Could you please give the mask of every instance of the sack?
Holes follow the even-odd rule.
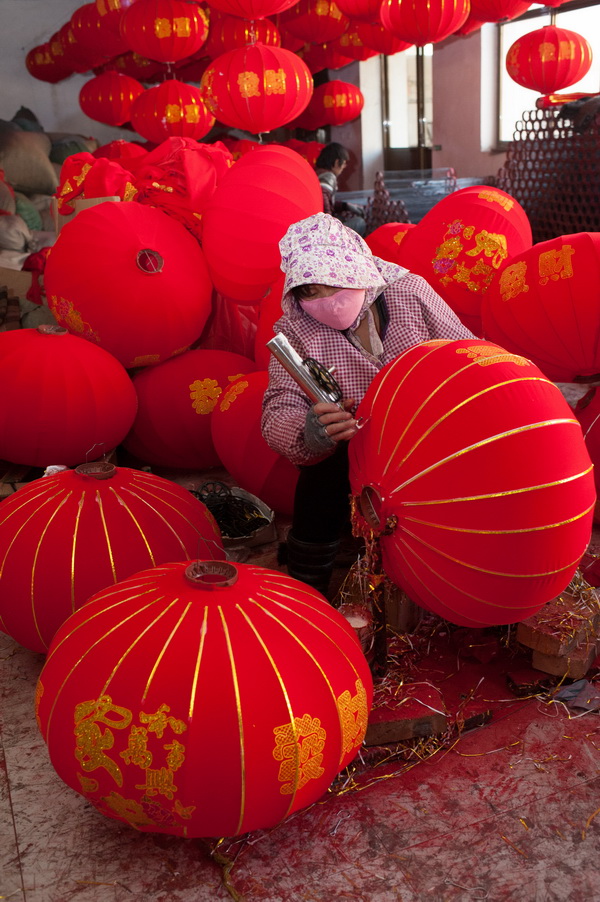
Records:
[[[6,182],[14,189],[28,195],[32,193],[53,194],[58,184],[58,178],[49,156],[51,145],[50,139],[44,133],[21,130],[13,123],[0,120],[0,168],[4,169]]]
[[[0,217],[0,249],[32,252],[37,250],[37,243],[29,228],[21,216],[7,214]]]

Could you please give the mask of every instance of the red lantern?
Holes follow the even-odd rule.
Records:
[[[95,2],[90,2],[78,8],[73,14],[70,20],[76,42],[83,52],[87,54],[90,59],[109,59],[129,49],[127,43],[120,34],[113,31],[107,27],[98,10]]]
[[[225,557],[220,532],[209,510],[187,490],[161,477],[101,462],[83,465],[29,483],[0,506],[0,559],[3,563],[0,584],[0,623],[2,630],[33,651],[46,652],[58,627],[96,592],[132,575],[140,569],[194,556],[221,559]]]
[[[229,298],[243,302],[259,302],[281,274],[278,243],[291,224],[322,210],[322,192],[314,169],[293,150],[280,146],[264,146],[242,157],[219,183],[204,213],[203,247],[211,276],[217,290]]]
[[[600,498],[600,393],[597,388],[593,388],[578,401],[575,410],[575,414],[581,426],[585,443],[594,467],[594,481],[597,497]],[[597,500],[594,513],[594,520],[597,525],[600,521],[600,507]],[[588,574],[584,572],[585,578],[589,580]],[[596,581],[591,584],[596,586]],[[596,571],[598,562],[596,561]]]
[[[592,60],[592,53],[590,45],[584,37],[572,31],[551,25],[524,35],[512,44],[506,56],[506,68],[510,77],[520,85],[537,91],[541,94],[548,94],[557,92],[580,81],[589,71]]]
[[[283,314],[281,303],[285,277],[282,274],[270,288],[265,298],[261,301],[259,309],[259,317],[255,336],[254,353],[254,358],[257,368],[267,370],[272,356],[265,344],[275,335],[273,327],[275,323]]]
[[[347,29],[350,23],[348,18],[340,10],[333,0],[300,0],[281,16],[281,22],[291,34],[307,42],[316,44],[333,41],[340,37]]]
[[[372,382],[357,412],[367,423],[349,444],[352,491],[357,498],[358,522],[366,520],[379,537],[384,571],[418,603],[456,624],[475,627],[517,622],[533,614],[567,587],[589,542],[595,497],[592,468],[579,425],[558,387],[548,381],[534,364],[486,341],[464,340],[452,342],[430,341],[413,347],[385,367]]]
[[[95,0],[97,9],[100,17],[105,27],[119,35],[120,27],[122,17],[124,13],[136,0]]]
[[[283,146],[288,147],[300,154],[311,166],[315,167],[318,158],[325,145],[316,141],[303,141],[293,138],[283,142]]]
[[[298,0],[210,0],[208,5],[212,8],[231,15],[247,19],[260,19],[267,16],[274,16],[293,5]]]
[[[55,84],[66,78],[73,73],[73,68],[69,65],[64,56],[63,50],[58,58],[52,51],[50,43],[46,43],[35,47],[26,54],[25,65],[30,75],[40,80]]]
[[[224,351],[192,350],[157,367],[149,368],[136,374],[133,379],[138,398],[138,413],[132,428],[124,442],[128,451],[145,463],[165,467],[196,470],[221,465],[212,440],[210,417],[215,406],[232,381],[256,368],[253,361],[240,355]]]
[[[295,490],[298,479],[299,470],[285,458],[270,449],[262,436],[260,426],[262,402],[269,379],[267,371],[248,373],[231,384],[216,404],[211,417],[211,432],[216,451],[223,465],[239,486],[257,496],[274,510],[287,516],[292,516]]]
[[[128,823],[138,831],[168,833],[186,837],[229,836],[275,825],[292,813],[323,796],[335,775],[355,757],[365,734],[372,697],[372,680],[352,626],[314,590],[278,572],[230,562],[199,561],[169,564],[142,572],[97,595],[70,618],[57,633],[36,689],[36,716],[52,762],[61,778],[107,816]]]
[[[144,93],[144,88],[138,81],[125,75],[121,75],[114,71],[108,71],[91,79],[82,86],[79,95],[79,101],[82,111],[92,119],[109,125],[118,126],[122,125],[130,120],[134,101]]]
[[[137,160],[138,165],[142,158],[148,157],[148,150],[136,143],[126,141],[122,139],[118,139],[102,145],[92,152],[92,156],[96,158],[106,158],[117,162],[125,168],[134,167]]]
[[[346,32],[339,38],[333,42],[336,48],[344,55],[353,60],[364,61],[372,57],[377,55],[377,51],[365,45],[358,30],[358,25],[350,25]]]
[[[485,22],[477,18],[469,13],[469,15],[462,26],[454,32],[457,35],[466,36],[481,29]]]
[[[516,200],[502,190],[481,185],[458,190],[441,199],[406,236],[399,248],[397,262],[424,277],[429,283],[458,314],[480,318],[482,298],[510,256],[532,246],[532,232],[526,213]]]
[[[0,459],[35,467],[45,467],[51,464],[73,465],[109,452],[119,444],[131,426],[136,412],[136,398],[130,379],[120,363],[106,351],[67,333],[63,328],[48,325],[32,329],[25,329],[0,333],[0,381],[3,387],[3,401],[0,407]]]
[[[457,31],[464,23],[468,17],[470,5],[469,0],[433,0],[425,4],[420,0],[383,0],[380,11],[380,19],[383,26],[399,38],[417,46],[423,46],[428,43],[438,43]]]
[[[137,79],[143,82],[150,82],[155,78],[161,76],[166,75],[168,69],[163,64],[156,61],[145,58],[135,53],[126,53],[114,58],[109,64],[110,69]]]
[[[532,4],[531,0],[471,0],[470,7],[470,16],[482,22],[500,22],[514,19],[521,15],[529,9]]]
[[[94,48],[92,53],[81,45],[75,35],[72,23],[69,21],[60,28],[57,34],[57,38],[63,46],[63,58],[65,62],[73,72],[84,73],[104,63],[106,59],[98,48]]]
[[[199,3],[182,0],[137,0],[123,14],[120,27],[121,33],[132,50],[153,60],[172,63],[190,56],[197,52],[204,43],[208,35],[208,17]]]
[[[207,55],[213,59],[226,52],[258,42],[266,46],[280,47],[281,43],[280,34],[273,22],[268,19],[251,20],[228,15],[220,15],[211,21],[209,36],[204,49]]]
[[[199,336],[210,311],[211,285],[202,251],[198,243],[182,225],[161,211],[136,203],[106,202],[80,212],[74,220],[63,227],[48,259],[44,275],[48,304],[59,323],[80,336],[105,348],[128,368],[157,363],[183,351]]]
[[[294,54],[284,49],[255,43],[226,53],[217,58],[207,69],[202,77],[201,92],[208,109],[221,123],[257,134],[281,127],[290,121],[306,108],[312,95],[313,81],[307,66]]]
[[[395,37],[389,31],[379,24],[363,23],[358,23],[356,30],[358,35],[365,46],[370,47],[379,53],[390,56],[407,49],[412,45]]]
[[[342,13],[348,17],[351,21],[372,23],[377,21],[381,4],[381,0],[339,0],[336,4]]]
[[[319,125],[341,125],[358,118],[364,106],[364,97],[359,88],[352,84],[338,80],[331,80],[315,88],[308,112]]]
[[[542,242],[512,257],[490,288],[483,305],[484,328],[491,340],[501,342],[508,350],[526,356],[535,362],[548,378],[560,382],[584,381],[600,373],[600,311],[597,299],[600,288],[600,233],[577,233]]]
[[[416,224],[407,223],[392,222],[381,225],[366,236],[365,240],[374,255],[382,259],[392,262],[397,262],[400,243],[403,241],[409,231],[416,227]]]
[[[309,69],[313,74],[321,71],[325,69],[339,69],[353,62],[351,58],[342,54],[335,41],[334,43],[314,44],[305,44],[301,50],[297,51],[299,57],[304,60]],[[298,120],[293,123],[288,124],[288,127],[299,127],[311,130],[318,127],[319,123],[304,126],[295,124]],[[308,107],[298,119],[308,116],[310,118]]]
[[[207,134],[214,123],[214,119],[207,109],[198,88],[175,79],[170,79],[157,86],[144,91],[134,102],[131,111],[131,123],[136,132],[149,141],[158,144],[171,136],[192,138],[198,140]]]

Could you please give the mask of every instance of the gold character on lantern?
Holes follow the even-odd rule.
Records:
[[[198,123],[200,118],[200,110],[199,105],[195,103],[185,104],[184,107],[185,112],[184,117],[185,121],[189,123]]]
[[[273,754],[274,759],[281,762],[278,777],[283,784],[280,789],[281,795],[292,794],[311,780],[320,778],[325,770],[321,767],[327,732],[321,727],[321,721],[306,714],[302,718],[294,717],[294,722],[283,725],[274,729],[274,733],[276,745]]]
[[[472,346],[468,348],[460,348],[456,350],[456,354],[464,354],[478,365],[483,366],[488,366],[492,364],[511,362],[519,366],[527,366],[529,361],[518,355],[511,354],[500,348],[491,347],[483,345],[481,346]]]
[[[559,278],[564,279],[573,277],[573,271],[571,261],[571,257],[574,252],[574,248],[569,245],[564,245],[559,249],[547,251],[540,254],[538,265],[540,278],[538,283],[543,286],[551,280],[556,282]]]
[[[268,95],[278,94],[282,95],[286,93],[286,76],[284,70],[280,68],[279,70],[267,69],[265,72],[264,81],[266,93]]]
[[[128,748],[119,754],[127,764],[133,764],[142,768],[148,768],[152,763],[153,757],[151,751],[147,748],[148,732],[145,728],[132,725],[131,731],[128,738]]]
[[[499,289],[502,300],[507,301],[529,291],[529,287],[526,282],[527,270],[527,265],[524,261],[507,266],[500,275],[499,285]]]
[[[498,192],[490,189],[491,190],[485,190],[478,193],[478,198],[493,203],[497,203],[507,211],[507,212],[511,210],[515,203],[514,199],[504,196]]]
[[[230,386],[227,390],[219,406],[219,410],[224,411],[228,410],[237,397],[243,393],[248,386],[248,381],[242,381]]]
[[[174,785],[173,780],[174,774],[170,769],[163,767],[157,769],[147,769],[145,772],[146,780],[146,784],[136,784],[135,788],[143,791],[150,797],[160,794],[171,800],[176,792],[178,791],[178,787]]]
[[[190,17],[175,17],[173,20],[173,30],[176,35],[181,38],[185,38],[190,37],[192,32]]]
[[[335,97],[334,106],[337,108],[345,108],[348,103],[348,98],[346,94],[336,94]]]
[[[564,60],[571,60],[575,58],[575,45],[573,41],[569,40],[560,40],[559,43],[558,57],[559,61]]]
[[[190,390],[190,396],[193,402],[192,406],[198,414],[208,414],[212,412],[222,391],[216,380],[208,379],[203,380],[197,380],[189,386]]]
[[[152,732],[156,734],[157,738],[162,738],[165,731],[168,727],[177,734],[183,733],[187,728],[184,722],[168,715],[170,708],[167,704],[162,704],[154,714],[147,714],[140,712],[139,716],[140,722],[148,724],[148,732]]]
[[[238,74],[237,82],[242,98],[247,99],[260,96],[259,85],[259,78],[258,73],[247,71]]]
[[[166,122],[171,123],[177,123],[182,120],[183,115],[183,111],[180,104],[167,104],[165,110],[165,116]]]
[[[120,793],[112,792],[107,796],[102,798],[108,808],[115,812],[117,816],[128,823],[133,826],[151,825],[155,823],[146,813],[141,805],[133,799],[125,799]]]
[[[158,18],[154,20],[154,34],[157,38],[162,39],[167,38],[171,36],[171,21],[166,18]]]
[[[130,710],[113,704],[111,696],[105,695],[96,700],[89,700],[76,706],[74,714],[75,727],[74,732],[76,741],[75,756],[80,763],[84,771],[89,772],[101,767],[105,768],[119,786],[123,783],[122,773],[118,765],[105,752],[113,747],[114,739],[111,729],[102,730],[99,723],[118,730],[126,729],[131,722],[132,714]]]
[[[330,9],[330,5],[328,0],[317,0],[317,3],[315,4],[314,11],[317,16],[328,16]]]
[[[342,730],[343,755],[348,754],[362,742],[367,728],[368,720],[367,695],[361,680],[357,680],[355,684],[356,695],[352,696],[349,690],[344,691],[337,699],[337,704]]]
[[[465,252],[469,256],[478,256],[480,253],[492,258],[492,266],[497,270],[508,255],[506,236],[500,233],[490,233],[485,229],[475,235],[475,247]]]
[[[168,768],[175,771],[181,767],[185,759],[185,746],[176,740],[169,744],[163,746],[168,753],[166,759]]]

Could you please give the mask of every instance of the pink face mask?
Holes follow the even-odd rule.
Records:
[[[326,325],[339,330],[344,330],[350,327],[357,318],[363,305],[366,293],[365,289],[358,289],[344,288],[326,297],[311,299],[301,300],[300,305],[304,311],[318,321]]]

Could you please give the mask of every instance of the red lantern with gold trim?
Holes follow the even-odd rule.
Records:
[[[263,397],[269,380],[266,370],[247,374],[232,383],[218,400],[211,417],[211,432],[216,451],[223,465],[239,486],[258,497],[274,510],[287,516],[292,516],[295,490],[298,479],[299,471],[289,460],[273,451],[267,444],[262,435],[260,426]]]
[[[211,0],[207,3],[210,7],[224,13],[244,19],[260,19],[267,16],[275,16],[295,4],[298,0]]]
[[[583,382],[599,376],[600,370],[600,307],[597,301],[600,291],[600,233],[583,232],[560,237],[536,244],[524,251],[511,257],[484,297],[483,319],[486,336],[516,353],[525,355],[536,363],[546,376],[556,382]]]
[[[228,52],[220,56],[206,69],[201,82],[201,92],[207,108],[221,123],[257,134],[279,128],[292,120],[306,108],[313,93],[313,80],[307,65],[291,52],[278,47],[268,47],[259,43],[255,43]]]
[[[209,132],[214,122],[214,117],[207,109],[198,88],[176,79],[170,79],[155,87],[145,90],[133,103],[131,111],[131,123],[136,132],[149,141],[159,144],[170,137],[184,137],[199,140]]]
[[[334,46],[344,55],[353,60],[364,61],[377,55],[377,51],[372,48],[365,45],[359,32],[358,28],[358,24],[351,24],[344,34],[333,42]]]
[[[301,0],[281,15],[281,22],[291,34],[307,42],[317,44],[333,41],[340,37],[349,27],[350,21],[341,11],[333,0]]]
[[[280,47],[281,39],[279,32],[274,23],[267,19],[252,20],[229,15],[215,15],[215,19],[211,21],[209,36],[204,49],[207,56],[214,59],[226,52],[258,42],[266,46]]]
[[[592,53],[590,44],[583,36],[569,30],[549,25],[521,37],[510,46],[506,58],[506,68],[510,77],[520,85],[537,91],[541,94],[549,94],[557,92],[580,81],[589,71],[592,60]]]
[[[128,375],[120,363],[108,352],[68,333],[60,326],[44,325],[34,329],[24,329],[0,333],[0,382],[3,388],[3,400],[0,406],[0,459],[35,467],[45,467],[51,464],[73,465],[109,452],[119,444],[131,427],[136,411],[136,397]]]
[[[373,381],[357,411],[367,422],[349,445],[351,486],[356,499],[356,522],[379,537],[384,571],[416,602],[456,624],[476,627],[514,623],[530,616],[567,587],[590,540],[595,493],[591,462],[577,421],[558,387],[547,379],[533,363],[486,341],[429,341],[409,349],[384,368]]]
[[[113,71],[108,71],[91,79],[82,86],[79,95],[79,101],[82,111],[90,118],[109,125],[118,126],[130,121],[132,113],[132,107],[136,99],[144,93],[144,86],[134,79]]]
[[[471,0],[470,5],[470,16],[482,22],[498,22],[511,20],[521,15],[529,9],[532,4],[531,0]]]
[[[100,17],[105,27],[119,35],[120,27],[122,17],[125,12],[136,0],[95,0],[96,6]]]
[[[172,63],[195,54],[205,42],[208,35],[208,17],[199,3],[182,0],[138,0],[124,12],[119,30],[131,49],[141,55],[157,61]]]
[[[594,467],[594,482],[598,499],[600,499],[600,392],[596,386],[579,399],[575,407],[575,414],[581,426],[585,443]],[[600,524],[600,502],[597,500],[594,512],[594,520],[595,524]],[[594,569],[597,570],[598,563],[596,560]],[[587,574],[584,570],[584,577],[588,579]],[[591,584],[596,586],[596,581]]]
[[[210,311],[212,287],[201,247],[185,227],[162,211],[137,203],[105,202],[78,213],[75,220],[64,225],[48,259],[44,275],[48,304],[59,323],[77,335],[103,347],[129,368],[158,363],[184,351],[200,334]]]
[[[380,24],[363,23],[359,23],[356,28],[356,32],[365,46],[370,47],[377,51],[378,53],[390,56],[408,49],[412,45],[394,36]]]
[[[530,247],[532,243],[531,227],[525,211],[513,197],[497,188],[481,185],[461,189],[448,195],[438,202],[406,236],[399,247],[397,262],[424,277],[429,283],[460,316],[480,318],[482,298],[510,257]]]
[[[78,8],[72,15],[70,20],[75,39],[79,47],[93,59],[99,58],[108,59],[125,52],[129,49],[127,43],[121,35],[106,27],[105,20],[101,17],[95,2],[89,2]]]
[[[281,275],[270,288],[266,296],[262,299],[259,309],[259,316],[256,330],[253,356],[258,369],[268,370],[269,364],[272,357],[270,350],[266,347],[266,343],[275,335],[273,325],[283,314],[281,304],[285,275]]]
[[[380,20],[384,27],[402,40],[418,46],[423,46],[428,43],[438,43],[457,31],[465,22],[469,14],[470,4],[469,0],[433,0],[425,4],[420,0],[383,0],[380,10]]]
[[[337,5],[341,12],[354,22],[365,22],[369,23],[378,22],[381,0],[337,0]]]
[[[63,50],[58,58],[52,51],[50,42],[32,48],[27,54],[25,60],[25,65],[30,75],[37,79],[53,84],[57,83],[70,76],[74,71],[73,67],[69,64],[64,56]]]
[[[416,227],[416,224],[408,223],[390,222],[382,225],[375,229],[366,236],[365,240],[371,250],[373,255],[385,260],[396,263],[399,251],[399,247],[409,231]]]
[[[336,42],[319,44],[305,44],[301,49],[297,51],[297,55],[305,62],[312,74],[314,74],[325,69],[339,69],[351,63],[352,59],[348,56],[342,54]],[[319,125],[299,125],[289,123],[288,127],[296,127],[307,128],[307,130],[312,130]],[[309,116],[308,108],[301,115],[301,117]]]
[[[364,106],[364,97],[358,86],[339,80],[331,80],[316,87],[308,111],[309,115],[320,125],[341,125],[356,119],[360,114]]]
[[[0,506],[0,559],[2,566],[0,585],[0,628],[25,647],[38,652],[45,652],[60,625],[95,593],[110,586],[143,568],[192,557],[223,559],[225,555],[219,530],[209,510],[187,490],[172,482],[152,474],[99,462],[82,465],[29,483]]]
[[[134,53],[129,52],[116,57],[107,64],[110,69],[139,80],[146,83],[152,81],[157,77],[167,75],[167,66],[159,62],[146,58]]]
[[[260,147],[243,156],[220,181],[204,213],[203,247],[214,286],[225,296],[239,302],[259,302],[281,274],[279,242],[291,224],[322,210],[322,191],[314,169],[298,154],[289,148],[274,145]]]
[[[192,350],[159,366],[143,370],[134,376],[133,380],[138,399],[138,413],[132,428],[123,443],[126,449],[145,463],[165,467],[197,470],[221,465],[211,435],[211,413],[230,384],[240,376],[256,369],[253,361],[241,355],[225,351]]]
[[[53,764],[61,778],[102,813],[144,832],[168,833],[188,837],[231,836],[274,825],[324,795],[336,775],[355,757],[365,735],[372,696],[372,678],[352,627],[316,591],[283,574],[263,568],[227,562],[197,561],[169,564],[142,572],[95,596],[58,631],[36,688],[36,716]]]

